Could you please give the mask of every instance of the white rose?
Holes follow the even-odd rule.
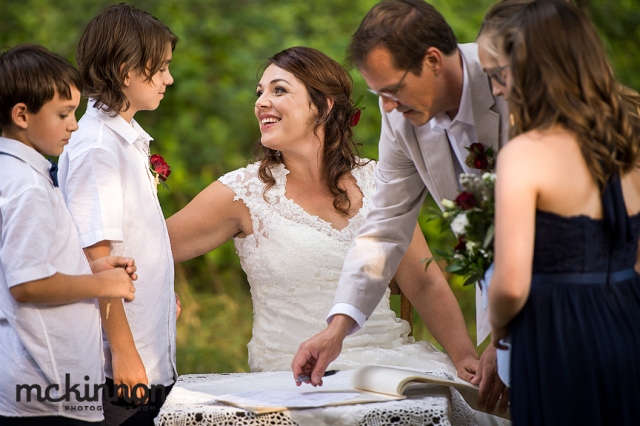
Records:
[[[468,217],[467,219],[466,213],[459,213],[454,219],[451,224],[451,228],[454,233],[458,236],[463,235],[465,232],[466,228],[469,224]]]
[[[452,209],[456,207],[455,203],[452,201],[447,199],[443,199],[442,202],[443,207],[448,209]]]
[[[467,241],[466,245],[466,249],[472,257],[476,251],[474,250],[480,246],[479,243],[472,241]]]
[[[482,180],[486,182],[495,182],[496,176],[496,174],[494,173],[487,172],[482,175]]]

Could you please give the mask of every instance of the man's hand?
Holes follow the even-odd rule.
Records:
[[[463,380],[470,382],[476,377],[477,372],[479,369],[480,362],[478,359],[471,356],[467,356],[461,360],[455,365],[458,377]]]
[[[499,377],[497,372],[496,351],[496,347],[491,343],[485,350],[480,359],[480,365],[476,377],[470,382],[474,384],[479,384],[479,388],[478,407],[488,413],[492,413],[499,399],[500,400],[499,409],[500,413],[505,413],[508,407],[509,396],[508,389]]]
[[[136,385],[143,384],[149,389],[148,379],[144,365],[137,351],[135,353],[121,354],[112,350],[112,358],[113,376],[114,385],[126,386],[130,398],[137,404],[146,403],[145,392],[140,386],[136,390],[136,395],[132,395],[132,390]],[[116,387],[118,390],[118,397],[125,397],[123,388]],[[148,400],[148,392],[146,396]]]
[[[90,266],[93,273],[97,273],[103,271],[115,268],[124,268],[131,280],[135,281],[138,277],[136,273],[137,269],[134,259],[125,257],[115,256],[105,256],[90,262]]]
[[[309,375],[311,378],[311,382],[306,382],[314,386],[323,385],[322,378],[329,364],[339,356],[342,348],[342,343],[348,332],[356,321],[345,315],[338,314],[334,316],[328,327],[324,330],[301,344],[292,362],[291,367],[293,371],[294,379],[301,375]],[[296,381],[296,385],[300,386],[303,382]]]

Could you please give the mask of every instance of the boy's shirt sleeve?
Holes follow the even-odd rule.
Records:
[[[104,240],[115,241],[123,241],[123,216],[124,206],[123,199],[122,178],[116,156],[108,150],[97,147],[93,147],[70,160],[68,173],[65,185],[65,194],[68,207],[77,229],[81,246],[85,248]]]
[[[50,277],[58,271],[48,260],[55,258],[56,253],[51,253],[56,233],[56,224],[52,217],[53,207],[45,189],[37,186],[28,186],[15,196],[4,201],[2,208],[2,243],[0,247],[0,257],[8,288],[24,283]]]

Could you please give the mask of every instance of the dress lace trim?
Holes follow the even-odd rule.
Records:
[[[299,205],[286,197],[286,177],[290,171],[281,163],[270,169],[276,184],[263,194],[265,184],[258,178],[258,171],[259,163],[253,163],[248,166],[226,174],[218,179],[236,193],[234,200],[242,200],[247,206],[251,212],[254,236],[258,240],[263,236],[270,210],[274,211],[283,217],[316,230],[336,240],[346,243],[350,243],[363,223],[370,208],[370,195],[375,189],[375,181],[366,178],[367,174],[371,174],[376,163],[372,161],[363,166],[355,168],[352,173],[363,196],[361,209],[350,219],[347,226],[339,230],[335,228],[328,222],[317,216],[309,214]]]

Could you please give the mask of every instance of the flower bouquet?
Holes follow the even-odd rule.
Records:
[[[462,173],[459,178],[459,184],[463,190],[454,200],[442,199],[444,210],[435,212],[430,220],[439,218],[449,225],[458,239],[458,244],[454,247],[436,248],[432,249],[434,256],[425,260],[427,268],[433,260],[445,260],[448,266],[444,269],[448,272],[466,277],[463,285],[473,284],[481,281],[493,261],[494,221],[495,199],[494,191],[496,175],[491,170],[494,163],[492,148],[485,149],[483,145],[477,143],[468,148],[470,152],[466,160],[468,166],[472,164],[485,173],[480,176],[469,173]]]

